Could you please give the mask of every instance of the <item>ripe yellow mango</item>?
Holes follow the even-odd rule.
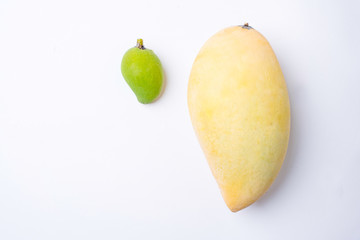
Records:
[[[286,84],[278,61],[269,43],[259,32],[245,24],[244,26],[236,26],[227,28],[217,33],[209,39],[201,49],[193,63],[188,86],[188,105],[192,123],[213,175],[218,183],[225,202],[231,211],[236,212],[248,206],[253,203],[266,192],[278,174],[286,154],[290,129],[290,104]]]

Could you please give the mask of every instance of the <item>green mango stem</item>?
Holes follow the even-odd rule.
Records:
[[[143,45],[143,39],[137,39],[137,42],[136,47],[140,49],[145,49]]]

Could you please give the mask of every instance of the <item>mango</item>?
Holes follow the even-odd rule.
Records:
[[[136,95],[138,101],[143,104],[148,104],[153,102],[157,100],[161,94],[163,90],[164,84],[164,74],[161,62],[155,53],[151,50],[144,47],[142,39],[138,39],[136,46],[129,49],[124,55],[121,64],[121,71],[124,78],[127,83]]]
[[[286,154],[290,131],[290,105],[286,83],[276,56],[268,41],[257,31],[247,24],[224,29],[212,36],[202,47],[193,64],[188,85],[188,106],[192,124],[213,175],[217,182],[224,200],[230,210],[236,212],[252,204],[264,194],[273,182],[281,167]]]

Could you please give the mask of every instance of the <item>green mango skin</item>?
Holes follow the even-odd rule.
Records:
[[[123,57],[121,64],[121,71],[124,78],[128,84],[135,94],[139,102],[145,104],[151,103],[158,98],[162,91],[164,80],[164,75],[161,63],[159,59],[152,50],[143,48],[133,47],[126,52]]]

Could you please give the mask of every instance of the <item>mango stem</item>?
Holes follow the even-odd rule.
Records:
[[[248,23],[243,24],[245,25],[240,25],[241,27],[248,30],[252,29],[251,25],[250,27]]]
[[[143,45],[143,39],[137,39],[137,42],[136,47],[140,49],[145,49]]]

